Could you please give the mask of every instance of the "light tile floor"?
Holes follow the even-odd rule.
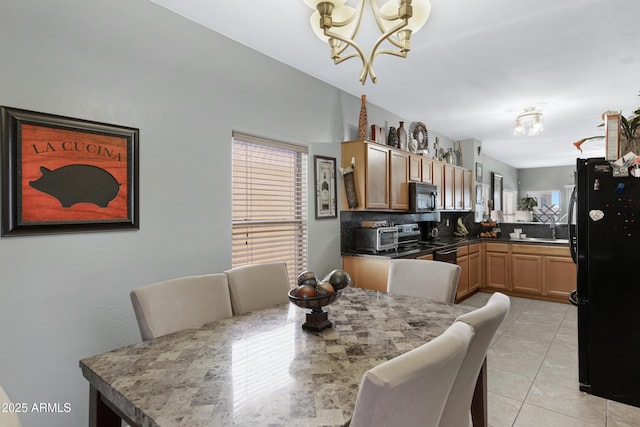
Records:
[[[512,297],[509,315],[498,331],[488,351],[488,410],[490,427],[579,427],[640,427],[640,409],[580,392],[578,386],[577,319],[577,309],[571,305]],[[483,306],[490,297],[489,293],[477,293],[460,304],[476,307]]]

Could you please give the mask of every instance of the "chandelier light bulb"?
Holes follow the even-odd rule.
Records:
[[[529,107],[524,109],[524,111],[518,115],[514,123],[514,135],[522,135],[535,136],[540,134],[543,130],[542,112],[534,107]]]

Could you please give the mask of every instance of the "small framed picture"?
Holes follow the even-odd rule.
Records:
[[[483,178],[483,167],[482,163],[478,162],[476,162],[475,165],[475,181],[481,183]]]
[[[316,194],[316,219],[329,218],[337,218],[336,188],[336,158],[321,156],[314,156],[314,175]]]

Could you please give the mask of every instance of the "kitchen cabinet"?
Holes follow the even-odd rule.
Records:
[[[383,292],[387,292],[387,282],[390,258],[374,257],[342,256],[342,269],[348,273],[351,277],[353,286],[361,288],[371,289]]]
[[[443,186],[444,206],[444,210],[452,210],[455,208],[454,199],[454,166],[450,164],[443,164]]]
[[[422,172],[422,182],[429,183],[433,183],[433,165],[434,161],[432,159],[422,156],[421,166]]]
[[[408,188],[409,174],[409,153],[407,152],[396,150],[389,150],[390,178],[389,186],[390,194],[390,208],[394,210],[409,210],[409,192]]]
[[[460,301],[465,297],[470,295],[476,291],[480,286],[481,280],[481,266],[480,243],[458,247],[457,263],[461,268],[460,278],[456,295],[456,301]]]
[[[409,181],[424,182],[422,178],[423,170],[423,164],[422,162],[423,156],[413,155],[409,155]]]
[[[576,268],[570,256],[569,249],[565,246],[485,242],[484,247],[485,271],[483,287],[493,291],[501,291],[513,296],[519,296],[567,303],[570,292],[576,288]]]
[[[462,210],[464,206],[463,203],[463,191],[464,187],[463,178],[463,173],[464,169],[459,167],[453,167],[453,199],[454,209],[458,210]]]
[[[499,291],[506,290],[510,290],[510,262],[509,244],[505,243],[498,243],[488,242],[483,244],[485,256],[485,274],[484,287]]]
[[[481,246],[479,243],[469,245],[469,253],[468,257],[469,259],[469,294],[473,293],[480,288],[481,284],[482,269]]]
[[[445,196],[444,198],[443,173],[443,168],[444,164],[437,161],[432,161],[432,183],[437,186],[437,206],[438,210],[442,210],[445,208],[444,203]]]
[[[463,210],[472,210],[475,204],[473,186],[473,178],[472,171],[468,169],[463,169]]]

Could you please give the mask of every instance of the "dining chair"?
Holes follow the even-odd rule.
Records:
[[[504,321],[510,308],[510,300],[506,295],[496,292],[490,298],[485,306],[458,317],[456,323],[462,322],[471,326],[475,333],[456,379],[450,391],[440,424],[441,427],[455,427],[468,426],[471,403],[480,371],[485,361],[488,348],[497,330]]]
[[[437,427],[449,392],[464,358],[473,335],[473,328],[462,322],[455,322],[441,335],[429,342],[366,371],[362,379],[357,396],[350,427],[383,427],[396,426],[411,427],[415,426]]]
[[[211,322],[232,316],[230,297],[226,273],[182,277],[148,285],[131,291],[130,296],[142,339],[148,340],[185,329],[198,327]]]
[[[3,388],[0,385],[0,427],[21,427],[22,425],[20,420],[18,416],[18,412],[11,408],[12,402]]]
[[[271,263],[252,264],[233,268],[225,271],[228,279],[233,314],[238,315],[288,302],[288,293],[291,288],[285,262],[269,262]]]
[[[451,304],[455,303],[456,294],[461,271],[461,267],[455,264],[438,261],[411,259],[392,259],[390,262],[387,285],[387,290],[389,294],[420,297]]]

